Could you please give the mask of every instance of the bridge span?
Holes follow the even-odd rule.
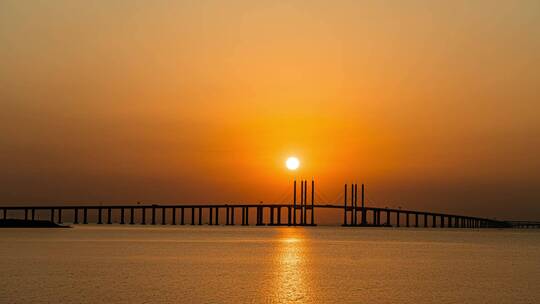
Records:
[[[132,204],[67,205],[47,206],[0,206],[2,219],[15,218],[29,220],[46,219],[59,224],[66,222],[74,224],[110,224],[173,225],[216,225],[299,226],[316,226],[316,211],[324,209],[342,211],[342,218],[336,221],[341,221],[343,227],[372,227],[475,228],[540,228],[540,222],[514,222],[461,215],[423,211],[374,207],[365,205],[365,188],[363,183],[358,190],[358,184],[344,185],[343,205],[328,203],[315,203],[315,181],[311,180],[310,202],[308,202],[308,180],[300,180],[300,194],[297,193],[297,184],[296,179],[293,184],[292,203],[288,204],[261,203],[257,204],[154,204],[150,205]]]
[[[65,223],[80,224],[106,224],[175,225],[215,225],[300,226],[316,226],[316,210],[331,209],[339,210],[343,213],[342,226],[349,227],[391,227],[456,228],[507,228],[512,226],[509,222],[477,217],[412,210],[371,207],[342,206],[333,204],[302,205],[288,204],[183,204],[121,205],[117,204],[103,205],[13,206],[0,207],[3,219],[14,218],[29,220],[46,219],[59,224]]]

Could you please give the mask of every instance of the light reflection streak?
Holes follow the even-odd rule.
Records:
[[[273,284],[271,302],[276,303],[304,303],[313,302],[312,294],[313,290],[308,283],[309,279],[306,277],[308,273],[307,269],[308,251],[305,240],[305,232],[303,229],[291,228],[282,228],[280,233],[272,263],[273,271],[273,276],[272,280]]]

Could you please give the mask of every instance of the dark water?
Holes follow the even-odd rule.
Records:
[[[540,233],[536,231],[429,229],[361,229],[334,227],[300,228],[238,227],[172,227],[78,226],[73,229],[0,229],[0,303],[294,303],[540,303]]]

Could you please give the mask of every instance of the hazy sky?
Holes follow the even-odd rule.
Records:
[[[282,201],[294,176],[316,178],[319,191],[330,201],[335,199],[345,182],[366,182],[369,204],[521,219],[540,219],[540,1],[202,1],[1,1],[0,11],[0,203],[89,202],[235,202]],[[303,161],[301,170],[293,174],[285,170],[284,161],[288,155],[296,155]]]

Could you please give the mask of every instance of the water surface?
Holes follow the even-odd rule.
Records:
[[[282,227],[161,227],[88,225],[67,229],[0,229],[0,302],[7,303],[285,303],[540,303],[540,233],[536,231],[496,230],[349,228],[335,227],[298,228]]]

